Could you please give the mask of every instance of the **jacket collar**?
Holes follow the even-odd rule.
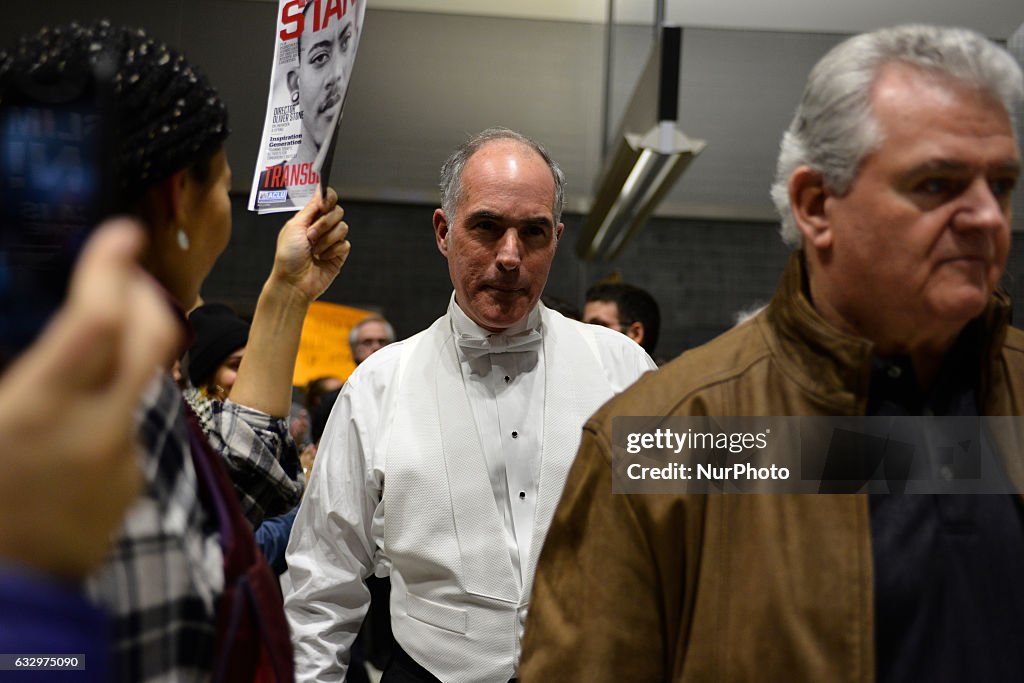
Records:
[[[854,414],[864,413],[870,382],[874,346],[869,340],[847,334],[837,329],[823,318],[813,306],[807,294],[809,288],[803,251],[796,251],[791,255],[776,293],[764,315],[773,334],[768,335],[768,341],[782,370],[797,382],[832,405]],[[988,387],[990,372],[1002,348],[1010,318],[1010,300],[1003,292],[996,292],[980,317],[984,323],[979,361],[982,367],[982,396]]]

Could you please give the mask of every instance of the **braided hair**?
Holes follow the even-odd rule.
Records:
[[[146,190],[181,170],[191,168],[203,182],[211,159],[222,146],[229,132],[226,106],[208,80],[177,51],[147,35],[143,30],[114,26],[104,19],[89,26],[77,24],[43,29],[34,35],[24,36],[13,48],[0,52],[0,106],[4,84],[13,77],[51,83],[70,78],[86,64],[94,67],[101,57],[113,60],[112,107],[117,117],[117,173],[120,185],[120,197],[126,208],[139,199]]]

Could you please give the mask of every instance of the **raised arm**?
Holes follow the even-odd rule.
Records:
[[[323,199],[318,191],[305,206],[279,232],[273,270],[264,285],[257,304],[246,350],[231,395],[232,402],[278,417],[287,416],[290,408],[293,373],[303,324],[309,305],[321,295],[335,279],[349,253],[348,226],[342,219],[344,211],[337,204],[337,193],[330,188]]]

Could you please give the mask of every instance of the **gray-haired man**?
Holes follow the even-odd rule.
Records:
[[[783,236],[795,249],[775,297],[763,313],[676,361],[611,401],[589,422],[538,568],[521,672],[524,681],[911,681],[1024,680],[1024,588],[1024,516],[1018,496],[726,495],[611,495],[611,422],[618,415],[952,415],[1021,415],[1024,408],[1024,334],[1008,326],[1009,300],[995,289],[1006,263],[1010,234],[1010,195],[1020,172],[1020,156],[1009,112],[1024,98],[1021,71],[1009,55],[976,33],[911,25],[857,36],[832,49],[813,69],[801,104],[784,139],[773,196],[784,221]],[[1004,464],[1020,475],[1020,443]]]
[[[375,352],[395,341],[395,333],[391,324],[380,316],[370,315],[356,323],[352,328],[349,335],[349,341],[352,358],[356,365],[360,364]]]

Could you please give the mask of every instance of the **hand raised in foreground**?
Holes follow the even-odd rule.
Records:
[[[319,297],[330,285],[338,274],[350,251],[350,245],[346,238],[348,233],[348,225],[343,221],[344,211],[338,204],[338,195],[331,187],[325,197],[318,190],[305,206],[288,221],[279,233],[271,282],[290,285],[309,302]]]
[[[135,262],[145,240],[141,226],[125,218],[106,222],[91,238],[77,264],[67,300],[37,341],[0,377],[0,440],[4,453],[4,467],[0,469],[0,559],[63,578],[81,578],[99,564],[124,513],[137,494],[141,481],[136,455],[134,416],[143,390],[179,347],[182,333],[154,282]]]

